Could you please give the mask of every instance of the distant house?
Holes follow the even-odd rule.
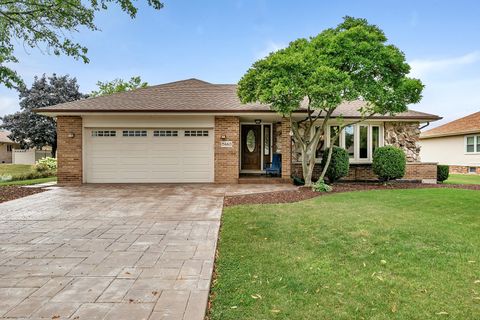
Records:
[[[430,161],[450,165],[450,173],[463,173],[480,174],[480,112],[475,113],[424,132],[420,135],[421,157],[422,161]]]
[[[19,144],[16,143],[9,138],[10,132],[1,130],[0,133],[0,163],[12,163],[12,150],[16,148],[19,148]]]

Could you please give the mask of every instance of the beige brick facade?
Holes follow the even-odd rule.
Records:
[[[292,170],[292,139],[290,134],[291,126],[290,122],[288,118],[283,118],[281,126],[281,143],[282,165],[282,179],[290,179]]]
[[[449,173],[452,174],[480,174],[480,167],[470,166],[460,166],[453,165],[449,166]],[[475,168],[475,172],[471,172],[470,169],[471,168]]]
[[[58,169],[57,171],[58,183],[62,185],[74,185],[81,184],[83,180],[82,167],[82,118],[78,116],[59,116],[57,119],[57,139],[58,149],[57,153],[58,157]],[[68,136],[73,134],[73,138]]]
[[[402,180],[415,181],[420,181],[428,183],[432,183],[436,182],[436,177],[437,163],[432,163],[410,162],[406,164],[406,170],[405,175]],[[375,181],[379,179],[374,173],[370,164],[350,164],[349,173],[343,180],[348,181]],[[292,166],[292,171],[295,176],[302,177],[302,173],[301,164],[295,162]],[[321,171],[320,165],[316,165],[314,169],[313,178],[316,179],[320,175]]]
[[[214,169],[215,183],[238,183],[239,173],[240,145],[240,122],[239,117],[233,116],[220,116],[215,118],[215,122]],[[233,143],[233,147],[221,147],[221,140],[230,141]]]

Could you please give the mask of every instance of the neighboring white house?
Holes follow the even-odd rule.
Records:
[[[4,130],[0,130],[0,163],[12,163],[12,150],[19,147],[19,144],[16,143],[9,138],[10,132]]]
[[[475,113],[424,132],[420,135],[421,157],[422,161],[435,162],[442,164],[450,165],[450,173],[463,173],[480,174],[480,112]]]

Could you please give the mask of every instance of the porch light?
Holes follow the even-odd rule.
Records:
[[[226,135],[221,135],[220,139],[221,137],[221,140],[226,140],[227,139]]]
[[[257,125],[261,123],[262,122],[261,119],[256,119],[254,120]]]
[[[68,133],[67,137],[68,135],[68,138],[74,138],[75,136],[76,135],[72,132]]]

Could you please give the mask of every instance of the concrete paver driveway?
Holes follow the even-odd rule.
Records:
[[[115,185],[89,185],[76,188],[61,188],[0,204],[0,318],[52,319],[110,319],[114,320],[165,319],[203,319],[207,303],[224,194],[229,193],[244,193],[292,188],[291,186],[273,185],[266,187],[199,185]]]

